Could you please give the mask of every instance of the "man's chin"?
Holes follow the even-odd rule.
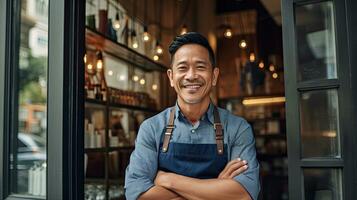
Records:
[[[201,98],[182,98],[183,101],[188,104],[196,104],[201,103],[203,99]]]

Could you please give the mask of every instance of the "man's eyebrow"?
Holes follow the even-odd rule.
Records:
[[[204,60],[198,60],[196,61],[195,62],[195,63],[200,64],[205,64],[209,63]]]
[[[186,64],[187,64],[187,61],[180,61],[175,65]]]

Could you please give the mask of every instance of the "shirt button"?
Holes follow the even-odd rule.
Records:
[[[193,129],[190,131],[193,133],[195,133],[195,130]]]

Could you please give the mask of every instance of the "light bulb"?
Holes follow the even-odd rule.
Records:
[[[119,81],[124,81],[126,79],[125,75],[120,75],[118,76],[117,74],[117,79],[119,79]]]
[[[84,58],[84,62],[86,65],[87,61],[87,54],[85,54],[83,60]]]
[[[227,38],[231,38],[233,34],[232,35],[232,31],[231,28],[227,28],[224,33],[224,36]]]
[[[157,84],[153,84],[152,86],[152,90],[157,90],[158,89],[158,85]]]
[[[275,69],[275,67],[272,63],[269,67],[269,71],[273,72]]]
[[[250,53],[250,54],[249,58],[250,62],[254,62],[255,60],[255,54],[254,53]]]
[[[272,74],[272,76],[275,80],[276,79],[278,78],[278,74],[276,72]]]
[[[96,68],[99,70],[101,70],[103,67],[103,61],[101,60],[97,60]]]
[[[139,45],[138,44],[137,40],[134,40],[132,46],[134,49],[137,49]]]
[[[240,48],[242,48],[243,49],[247,47],[247,44],[245,40],[241,40],[239,44]]]
[[[262,68],[260,69],[264,68],[264,63],[265,62],[261,61],[258,66],[260,67],[258,68]]]
[[[158,55],[154,55],[153,58],[154,61],[158,61],[159,60],[159,56]]]
[[[136,31],[134,30],[132,30],[131,36],[132,42],[132,46],[135,50],[136,49],[139,47],[139,43],[138,43],[136,35]]]
[[[89,63],[87,66],[88,71],[89,70],[92,70],[93,69],[93,65]]]
[[[159,43],[158,42],[156,48],[156,52],[158,55],[162,55],[163,53],[163,49]]]
[[[150,39],[150,34],[148,33],[148,29],[146,25],[144,27],[144,32],[142,38],[144,42],[148,42]]]
[[[109,76],[112,76],[113,75],[113,71],[111,70],[109,70],[108,73]]]
[[[133,76],[133,81],[137,82],[139,79],[140,78],[136,75]]]
[[[145,84],[145,79],[141,78],[143,79],[140,79],[140,84],[143,85]]]
[[[113,23],[113,28],[118,31],[120,29],[121,25],[120,24],[119,13],[116,13],[115,19]]]
[[[103,55],[101,51],[97,51],[96,55],[97,59],[96,69],[97,68],[99,70],[101,70],[103,67]]]
[[[183,25],[180,32],[180,35],[183,35],[187,33],[188,31],[188,29],[186,25]]]
[[[143,40],[144,42],[148,42],[150,40],[150,36],[148,32],[144,32],[143,35]]]

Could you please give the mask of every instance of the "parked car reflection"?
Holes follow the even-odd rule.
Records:
[[[45,138],[40,137],[34,134],[22,133],[18,133],[18,144],[16,164],[17,166],[17,177],[18,189],[17,193],[28,193],[28,185],[29,169],[37,163],[42,163],[46,162],[46,142]]]

